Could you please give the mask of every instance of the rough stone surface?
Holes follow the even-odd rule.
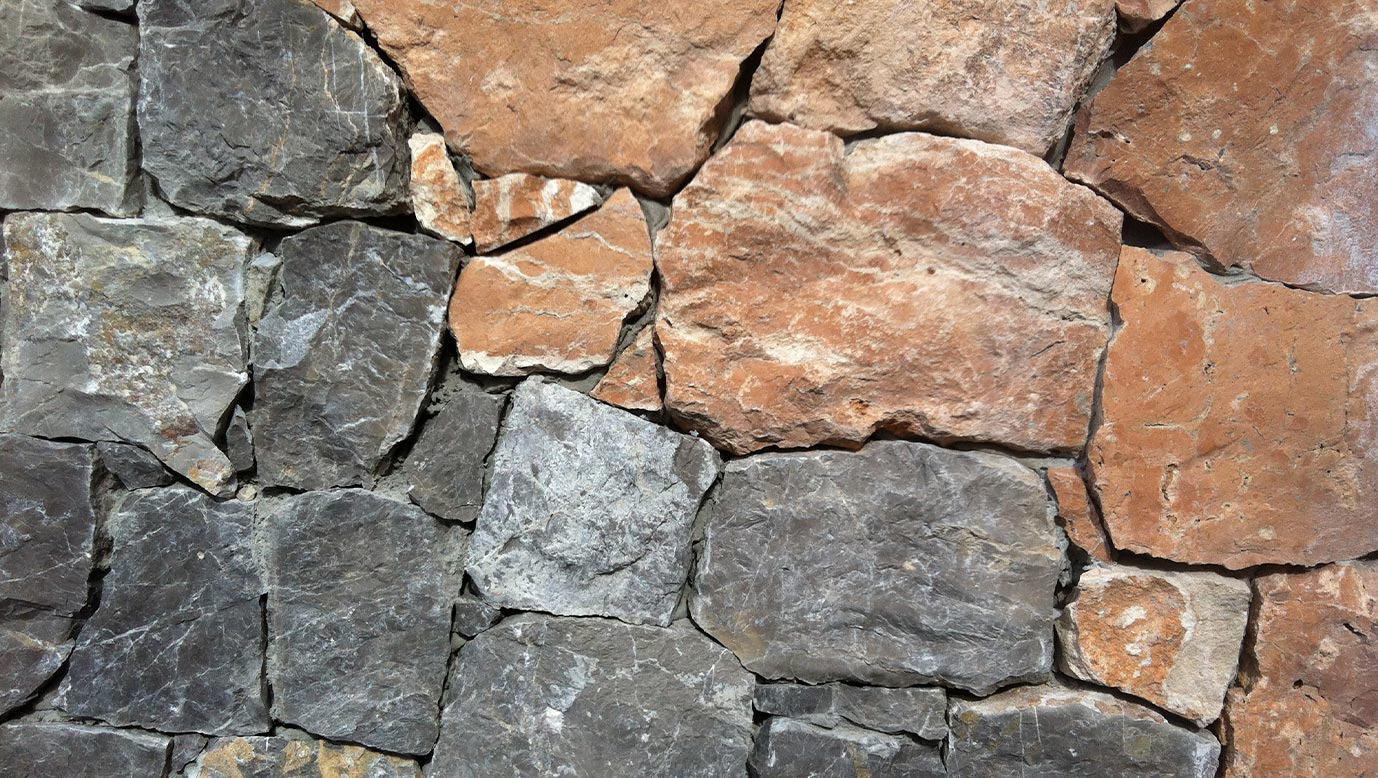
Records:
[[[761,455],[728,463],[720,484],[705,507],[704,531],[690,604],[696,622],[736,654],[747,668],[770,679],[787,678],[813,683],[840,680],[890,686],[937,682],[984,694],[1006,683],[1045,678],[1051,666],[1054,593],[1062,560],[1043,485],[1032,471],[1008,458],[988,454],[947,451],[922,444],[882,440],[855,452],[826,451]]]
[[[1081,475],[1074,467],[1051,467],[1045,472],[1057,503],[1058,518],[1070,541],[1083,551],[1092,559],[1108,563],[1112,561],[1112,550],[1108,542],[1097,510],[1090,502],[1086,485]]]
[[[846,725],[828,728],[786,718],[774,717],[766,722],[757,734],[749,764],[756,778],[854,778],[861,775],[870,778],[947,778],[938,746],[915,743],[907,738],[873,732]]]
[[[1235,676],[1248,617],[1251,594],[1248,583],[1207,572],[1168,572],[1115,566],[1092,568],[1080,577],[1073,600],[1064,609],[1057,626],[1060,669],[1074,677],[1101,685],[1120,689],[1205,726],[1219,716],[1227,690]]]
[[[754,707],[760,712],[797,719],[825,727],[834,727],[844,720],[867,729],[894,734],[906,733],[928,740],[940,740],[946,737],[946,692],[940,688],[899,688],[861,687],[843,684],[806,685],[784,683],[758,684],[754,692]]]
[[[241,407],[236,406],[228,422],[225,433],[225,444],[227,456],[236,472],[245,472],[253,469],[255,465],[255,456],[251,430],[248,423],[247,415]]]
[[[983,700],[954,702],[949,712],[952,731],[947,756],[948,774],[954,778],[1171,778],[1214,778],[1221,746],[1209,732],[1194,732],[1171,724],[1151,710],[1102,693],[1055,686],[1036,686],[1014,689]]]
[[[486,253],[559,222],[597,207],[604,199],[595,187],[578,182],[514,173],[494,179],[473,181],[474,199],[473,234],[476,250]]]
[[[356,35],[346,30],[322,11],[298,0],[244,0],[188,3],[183,0],[139,0],[140,36],[138,122],[142,138],[143,164],[171,203],[193,211],[258,225],[303,226],[322,217],[394,212],[405,204],[408,163],[405,106],[396,74]]]
[[[444,128],[451,147],[470,155],[477,170],[490,177],[515,172],[595,182],[616,181],[657,197],[669,195],[706,158],[726,116],[730,94],[742,64],[774,30],[779,0],[718,0],[675,6],[673,14],[652,0],[602,0],[571,6],[553,6],[543,0],[485,0],[461,5],[432,3],[427,0],[352,0],[385,52],[400,65],[419,100]]]
[[[0,764],[9,776],[48,776],[66,778],[159,778],[163,776],[171,744],[170,738],[153,734],[68,723],[19,721],[0,725]]]
[[[256,326],[261,319],[277,285],[277,279],[281,266],[281,260],[275,255],[267,252],[256,255],[245,270],[245,284],[246,312],[249,323]]]
[[[139,446],[122,443],[102,441],[96,445],[103,467],[116,477],[124,488],[130,490],[169,485],[175,480],[171,473],[164,468],[162,462],[148,450]]]
[[[456,246],[436,239],[388,231],[355,222],[341,222],[306,230],[280,243],[282,299],[260,321],[255,342],[255,405],[252,418],[259,472],[264,483],[311,489],[372,483],[379,464],[409,432],[431,382],[443,328],[446,298],[461,254]]]
[[[466,593],[461,595],[455,603],[453,626],[455,632],[465,638],[472,638],[497,623],[503,614],[500,609],[488,603],[478,596]]]
[[[493,457],[491,481],[472,539],[467,572],[487,600],[506,607],[568,615],[604,615],[632,622],[668,625],[688,573],[692,525],[701,499],[718,474],[719,457],[708,444],[600,403],[570,389],[533,378],[517,388]]]
[[[1121,217],[1107,202],[1059,177],[1040,160],[1012,149],[920,134],[900,134],[862,143],[845,155],[842,140],[825,133],[752,122],[676,197],[672,221],[657,241],[657,264],[661,279],[656,336],[663,349],[667,407],[677,419],[733,453],[745,453],[768,446],[857,445],[878,429],[943,441],[994,441],[1031,450],[1080,450],[1088,431],[1098,359],[1109,332],[1106,300],[1118,255]]]
[[[461,365],[467,370],[490,375],[516,376],[536,371],[579,373],[611,363],[624,319],[641,309],[649,293],[653,262],[650,236],[640,206],[628,190],[621,190],[597,211],[557,233],[498,256],[477,257],[462,271],[450,304],[450,325],[459,347]]]
[[[1300,292],[1271,284],[1225,285],[1180,253],[1161,258],[1139,249],[1125,248],[1113,294],[1123,324],[1111,346],[1105,370],[1102,423],[1088,454],[1107,530],[1117,548],[1181,561],[1239,568],[1267,563],[1308,565],[1360,556],[1378,548],[1371,507],[1378,493],[1378,325],[1378,302]]]
[[[314,0],[315,4],[333,16],[352,29],[358,30],[362,25],[362,21],[354,4],[351,0]]]
[[[269,670],[274,718],[324,738],[342,740],[394,753],[423,754],[435,744],[441,692],[449,649],[451,607],[459,592],[463,534],[445,527],[415,507],[360,490],[307,493],[286,498],[264,510],[268,577]]]
[[[1180,4],[1183,0],[1117,0],[1116,5],[1119,16],[1120,27],[1130,32],[1138,32],[1163,18]]]
[[[254,514],[253,504],[236,501],[218,502],[193,489],[181,486],[136,492],[123,500],[107,522],[113,545],[109,574],[104,578],[100,606],[82,629],[56,704],[70,714],[111,723],[169,732],[219,734],[268,731],[269,723],[263,684],[263,616],[260,601],[264,588],[259,561],[253,550]]]
[[[914,3],[907,0],[864,0],[842,3],[831,0],[791,0],[785,4],[779,27],[752,82],[750,109],[755,116],[848,135],[871,131],[928,130],[1011,146],[1042,156],[1064,137],[1074,109],[1114,41],[1115,0],[960,0]]]
[[[630,776],[700,778],[743,775],[751,740],[751,678],[728,653],[681,620],[669,629],[621,624],[617,621],[524,615],[504,621],[462,647],[450,680],[455,697],[446,707],[442,732],[430,769],[431,775],[464,778],[499,775],[520,778]]]
[[[1256,614],[1241,687],[1230,690],[1223,731],[1229,742],[1225,774],[1229,778],[1256,778],[1267,775],[1341,775],[1369,778],[1378,774],[1378,562],[1369,561],[1334,565],[1298,574],[1273,574],[1256,579]]]
[[[134,0],[78,0],[77,5],[88,10],[107,11],[122,13],[132,10],[134,5]]]
[[[635,338],[613,361],[608,371],[589,394],[596,399],[630,410],[657,413],[662,409],[658,372],[659,362],[654,343],[654,325],[644,327]]]
[[[478,388],[466,386],[448,398],[435,415],[426,421],[405,465],[410,499],[431,514],[452,521],[471,522],[476,519],[482,504],[487,460],[495,444],[506,400],[504,395],[486,393]]]
[[[196,778],[421,778],[421,769],[415,761],[401,757],[377,753],[357,746],[314,740],[299,740],[276,737],[215,738],[195,763]]]
[[[1378,15],[1367,2],[1338,4],[1288,0],[1260,3],[1249,0],[1195,0],[1183,6],[1095,99],[1079,126],[1065,165],[1068,174],[1099,189],[1140,220],[1158,225],[1177,246],[1281,282],[1334,291],[1378,292],[1378,182],[1367,163],[1378,153]]]
[[[425,132],[412,135],[408,142],[411,155],[410,187],[412,208],[422,229],[434,235],[465,245],[472,244],[472,208],[458,173],[449,155],[443,134]]]

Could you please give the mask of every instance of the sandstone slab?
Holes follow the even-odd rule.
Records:
[[[170,472],[165,469],[161,461],[149,451],[139,446],[115,442],[101,441],[96,446],[102,464],[107,471],[115,476],[123,487],[130,490],[161,486],[173,483],[174,478]]]
[[[1089,498],[1086,485],[1081,475],[1075,468],[1061,467],[1049,467],[1045,475],[1057,502],[1058,518],[1070,541],[1087,554],[1089,558],[1108,563],[1112,561],[1112,549],[1107,540],[1099,514]]]
[[[19,721],[0,725],[0,763],[9,774],[16,776],[59,776],[67,778],[161,778],[164,774],[171,746],[171,739],[161,735],[68,723]]]
[[[421,228],[431,234],[465,245],[472,244],[472,207],[459,175],[449,155],[444,136],[437,133],[418,133],[410,136],[409,145],[411,156],[410,185],[412,207]]]
[[[654,346],[654,328],[652,324],[643,328],[634,339],[614,360],[605,375],[589,394],[596,399],[630,410],[657,413],[663,410],[659,384],[659,358]]]
[[[663,349],[667,407],[676,419],[734,453],[829,444],[855,447],[878,429],[942,441],[994,441],[1029,450],[1079,451],[1089,424],[1098,358],[1109,334],[1107,299],[1119,250],[1121,216],[1107,202],[1061,178],[1037,157],[984,143],[916,134],[893,135],[859,144],[848,154],[834,135],[750,122],[675,200],[673,218],[656,243],[661,283],[655,336]]]
[[[500,394],[489,394],[475,387],[466,386],[445,400],[439,411],[425,422],[405,464],[410,499],[429,513],[451,521],[473,522],[482,507],[487,460],[494,447],[507,398]]]
[[[604,200],[599,191],[590,185],[574,181],[547,178],[519,173],[514,173],[491,179],[473,181],[474,200],[473,235],[476,249],[481,253],[486,253],[557,223],[597,207]]]
[[[784,683],[757,683],[753,697],[754,707],[760,712],[799,720],[825,727],[835,727],[844,720],[869,730],[894,734],[906,733],[930,741],[943,740],[947,734],[946,715],[947,697],[944,689],[919,687],[899,688],[867,687],[839,684],[808,685]]]
[[[938,746],[918,743],[903,737],[873,732],[846,725],[829,728],[787,718],[772,717],[758,731],[749,764],[756,778],[854,778],[861,775],[870,778],[947,778]]]
[[[195,778],[421,778],[421,769],[414,760],[379,753],[356,746],[316,740],[301,740],[278,737],[215,738],[195,762]]]

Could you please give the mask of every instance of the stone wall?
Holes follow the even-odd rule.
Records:
[[[0,0],[0,208],[4,235],[0,399],[0,774],[6,778],[860,778],[1378,777],[1378,4],[1369,0],[705,0]]]

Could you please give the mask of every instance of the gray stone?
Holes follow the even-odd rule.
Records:
[[[955,701],[950,712],[951,732],[946,765],[952,778],[1157,778],[1210,778],[1215,776],[1221,746],[1210,733],[1179,728],[1149,709],[1102,693],[1055,686],[1021,687],[978,701]]]
[[[312,4],[298,0],[144,0],[139,3],[140,37],[138,121],[143,143],[143,163],[171,203],[193,211],[261,225],[305,226],[323,217],[394,213],[408,200],[407,110],[396,75],[362,40]]]
[[[0,725],[0,771],[15,778],[161,778],[165,773],[172,740],[161,735],[58,722],[33,722],[21,721]]]
[[[395,753],[420,754],[431,751],[437,735],[440,698],[449,652],[451,608],[459,593],[463,535],[408,504],[358,489],[294,495],[266,507],[264,521],[268,560],[270,641],[268,659],[274,718],[325,738],[347,741]]]
[[[472,522],[477,518],[482,503],[485,471],[488,457],[494,446],[507,397],[466,386],[446,400],[437,414],[426,421],[405,465],[411,500],[433,515],[453,521]]]
[[[77,0],[77,5],[88,10],[99,11],[106,11],[120,13],[131,11],[135,4],[134,0]]]
[[[9,270],[3,349],[7,430],[40,436],[128,442],[146,447],[169,467],[212,493],[227,494],[234,474],[229,461],[213,442],[224,414],[246,381],[247,341],[243,318],[243,272],[253,245],[247,236],[210,220],[193,218],[163,221],[102,219],[84,215],[14,214],[4,222]]]
[[[162,462],[148,450],[139,446],[115,442],[98,442],[97,447],[103,466],[116,477],[124,488],[132,490],[167,485],[175,480],[171,473],[164,468]]]
[[[870,778],[946,778],[947,774],[937,746],[917,743],[907,738],[873,732],[846,725],[829,728],[787,718],[776,717],[767,721],[757,735],[750,763],[755,778],[854,778],[861,775]]]
[[[808,685],[789,683],[758,683],[753,690],[753,707],[761,713],[792,718],[827,727],[835,726],[841,721],[836,709],[836,691],[839,684]]]
[[[139,35],[132,25],[98,16],[57,0],[8,0],[0,3],[0,210],[58,210],[89,208],[120,216],[132,215],[138,209],[139,191],[135,181],[134,86],[132,73]]]
[[[183,734],[172,736],[172,748],[169,765],[171,775],[181,775],[189,765],[197,759],[211,741],[209,737],[198,734]]]
[[[315,740],[290,739],[279,737],[242,737],[238,738],[216,738],[198,759],[192,774],[197,778],[421,778],[420,766],[411,759],[377,753],[355,746]]]
[[[259,322],[254,347],[255,407],[251,415],[260,478],[267,484],[313,489],[373,483],[380,462],[409,434],[434,372],[449,295],[461,252],[454,244],[422,236],[391,232],[355,222],[341,222],[314,228],[283,240],[280,246],[282,297]]]
[[[113,543],[109,574],[105,578],[100,606],[82,630],[56,704],[73,715],[161,731],[230,734],[266,732],[269,727],[262,674],[264,633],[261,601],[264,585],[253,546],[254,512],[252,504],[236,501],[217,502],[192,488],[178,486],[130,493],[113,511],[108,524]]]
[[[721,460],[706,442],[670,430],[566,388],[536,379],[517,387],[493,456],[491,482],[473,535],[468,572],[484,598],[506,607],[568,615],[605,615],[636,623],[669,624],[688,572],[692,524],[700,500],[715,478]]]
[[[246,313],[250,325],[257,325],[265,312],[277,283],[277,278],[282,262],[276,255],[269,253],[261,253],[252,260],[246,269],[245,280]]]
[[[251,430],[249,426],[247,416],[241,407],[236,407],[226,427],[225,436],[226,452],[229,459],[236,472],[243,472],[253,469],[255,462],[255,454]]]
[[[731,462],[703,513],[704,533],[690,603],[695,620],[759,675],[815,683],[840,680],[887,686],[939,683],[983,694],[1007,683],[1045,678],[1051,669],[1054,593],[1063,560],[1044,487],[1035,473],[1012,459],[983,453],[949,451],[918,443],[881,440],[857,452],[825,451],[760,455]]]
[[[814,686],[784,683],[758,683],[754,692],[754,706],[759,712],[796,719],[825,727],[834,727],[844,720],[864,728],[892,734],[904,733],[928,740],[940,740],[946,738],[946,692],[940,688],[903,688],[861,687],[835,683]]]
[[[750,677],[727,652],[682,620],[669,628],[633,625],[603,619],[538,616],[533,614],[509,618],[462,647],[450,680],[454,699],[447,706],[430,773],[438,778],[517,778],[637,776],[641,778],[742,778],[751,740]]]
[[[453,631],[465,638],[472,638],[497,623],[502,615],[502,610],[471,594],[462,594],[455,604]]]

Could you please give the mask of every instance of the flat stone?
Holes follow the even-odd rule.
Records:
[[[826,451],[760,455],[730,462],[700,518],[704,528],[690,604],[695,621],[761,677],[817,683],[840,680],[887,686],[941,683],[983,695],[1007,683],[1043,679],[1051,671],[1054,592],[1063,561],[1043,486],[1035,473],[1012,459],[983,453],[949,451],[918,443],[879,440],[856,452]]]
[[[472,522],[477,518],[483,499],[485,474],[488,458],[494,447],[507,398],[500,394],[489,394],[475,387],[467,386],[447,398],[436,415],[425,421],[403,468],[410,486],[408,494],[411,500],[431,514],[451,521]]]
[[[1116,6],[1119,16],[1120,27],[1129,32],[1139,32],[1163,18],[1180,4],[1183,0],[1116,0]]]
[[[473,242],[472,227],[472,207],[457,170],[449,155],[443,134],[420,132],[410,136],[409,145],[411,156],[410,191],[413,210],[422,229],[429,233],[467,246]]]
[[[1357,557],[1378,549],[1371,506],[1378,497],[1378,415],[1372,411],[1372,373],[1378,362],[1378,302],[1314,294],[1263,283],[1228,285],[1203,271],[1183,253],[1161,257],[1127,246],[1112,295],[1123,324],[1112,343],[1105,369],[1101,425],[1087,454],[1107,529],[1116,548],[1189,563],[1222,565],[1234,569],[1269,563],[1308,565]]]
[[[100,606],[83,626],[56,704],[70,714],[118,725],[165,731],[213,734],[265,732],[270,728],[263,679],[263,614],[260,599],[265,589],[254,547],[254,508],[250,502],[215,501],[195,489],[178,486],[132,493],[119,503],[107,523],[113,544],[108,575],[104,578]]]
[[[938,746],[915,743],[907,738],[873,732],[845,725],[829,728],[787,718],[773,717],[765,723],[757,734],[749,764],[756,778],[854,778],[861,775],[870,778],[947,778]]]
[[[847,155],[842,140],[827,133],[756,122],[745,125],[675,199],[673,220],[656,241],[661,286],[655,335],[663,351],[667,407],[676,421],[739,455],[767,447],[857,446],[878,430],[940,441],[987,441],[1035,451],[1079,452],[1088,433],[1098,362],[1109,332],[1108,296],[1120,246],[1121,216],[1109,203],[1064,180],[1035,156],[985,143],[904,133],[860,143]]]
[[[454,244],[422,236],[392,232],[354,222],[336,222],[286,238],[280,243],[282,297],[260,321],[255,340],[255,405],[250,420],[254,430],[259,476],[265,483],[308,489],[371,483],[382,460],[409,434],[433,375],[443,327],[446,299],[462,253]]]
[[[1085,482],[1076,468],[1064,467],[1050,467],[1046,472],[1047,479],[1057,502],[1057,516],[1070,541],[1087,554],[1089,558],[1108,563],[1112,562],[1112,550],[1107,540],[1100,517],[1094,505],[1090,502]]]
[[[1137,219],[1157,225],[1174,244],[1224,266],[1244,268],[1259,276],[1313,289],[1369,293],[1378,291],[1378,182],[1364,161],[1378,154],[1378,135],[1364,130],[1378,122],[1378,102],[1370,97],[1378,87],[1378,17],[1299,0],[1259,3],[1249,0],[1194,0],[1183,5],[1095,99],[1081,118],[1064,167],[1068,175],[1106,194]]]
[[[846,135],[875,131],[926,130],[1013,146],[1042,157],[1064,137],[1074,110],[1115,39],[1115,0],[1005,0],[948,0],[914,3],[903,0],[868,0],[840,3],[829,0],[792,0],[785,5],[778,28],[751,83],[750,113],[758,117]]]
[[[1296,574],[1270,574],[1255,579],[1256,615],[1240,685],[1230,690],[1222,730],[1229,740],[1224,776],[1235,778],[1269,775],[1370,776],[1378,762],[1378,561],[1338,564]]]
[[[496,624],[502,616],[502,611],[477,596],[465,593],[461,595],[455,603],[453,627],[455,632],[466,639],[470,639]]]
[[[269,645],[267,668],[273,692],[272,709],[274,719],[306,730],[317,736],[400,754],[428,754],[436,741],[441,692],[448,660],[452,605],[459,593],[463,554],[463,533],[451,530],[412,505],[353,489],[300,494],[276,501],[262,509],[267,552]]]
[[[171,744],[169,737],[147,733],[68,723],[18,721],[0,725],[0,764],[14,776],[48,776],[66,778],[160,778],[164,775]]]
[[[844,720],[866,729],[895,734],[906,733],[928,740],[940,740],[946,737],[946,694],[943,689],[915,687],[897,689],[876,687],[861,687],[844,684],[807,685],[784,683],[758,683],[754,689],[753,705],[760,712],[799,720],[825,727],[834,727]]]
[[[149,451],[139,446],[115,442],[102,441],[96,445],[103,467],[117,478],[123,487],[130,490],[169,485],[175,480],[171,473],[165,469],[161,461]]]
[[[608,371],[589,394],[594,398],[628,410],[658,413],[663,408],[659,384],[659,360],[654,343],[654,326],[650,325],[643,328],[631,343],[614,359]]]
[[[751,678],[728,653],[681,620],[668,629],[597,619],[558,618],[531,614],[507,619],[460,649],[450,682],[455,699],[447,705],[430,774],[460,778],[500,775],[517,778],[635,776],[687,778],[714,778],[743,775],[752,737]]]
[[[404,207],[407,197],[407,110],[396,75],[364,42],[322,11],[298,0],[247,0],[231,3],[185,3],[180,0],[140,0],[138,4],[140,38],[138,122],[142,138],[143,164],[172,204],[200,213],[248,223],[273,226],[305,226],[325,217],[394,213]]]
[[[476,247],[480,253],[486,253],[545,228],[597,207],[604,200],[598,190],[589,185],[574,181],[547,178],[514,172],[494,179],[477,180],[473,182],[474,197],[473,234]]]
[[[414,760],[379,753],[356,746],[316,740],[301,740],[276,737],[215,738],[195,763],[196,778],[315,778],[421,778],[421,767]]]
[[[108,220],[85,215],[15,214],[5,220],[9,274],[3,337],[5,429],[30,435],[127,442],[144,446],[174,471],[214,494],[229,491],[234,469],[213,441],[221,419],[247,380],[243,275],[253,242],[240,232],[206,219],[146,220]]]
[[[254,469],[255,464],[255,452],[253,444],[252,433],[248,423],[247,415],[241,407],[236,406],[227,424],[225,435],[226,454],[235,470],[240,473]]]
[[[1214,778],[1221,746],[1209,732],[1190,730],[1173,725],[1151,710],[1101,692],[1079,690],[1055,685],[1017,688],[979,701],[954,700],[949,716],[952,727],[946,765],[951,778],[1140,778],[1147,775],[1162,778]]]

